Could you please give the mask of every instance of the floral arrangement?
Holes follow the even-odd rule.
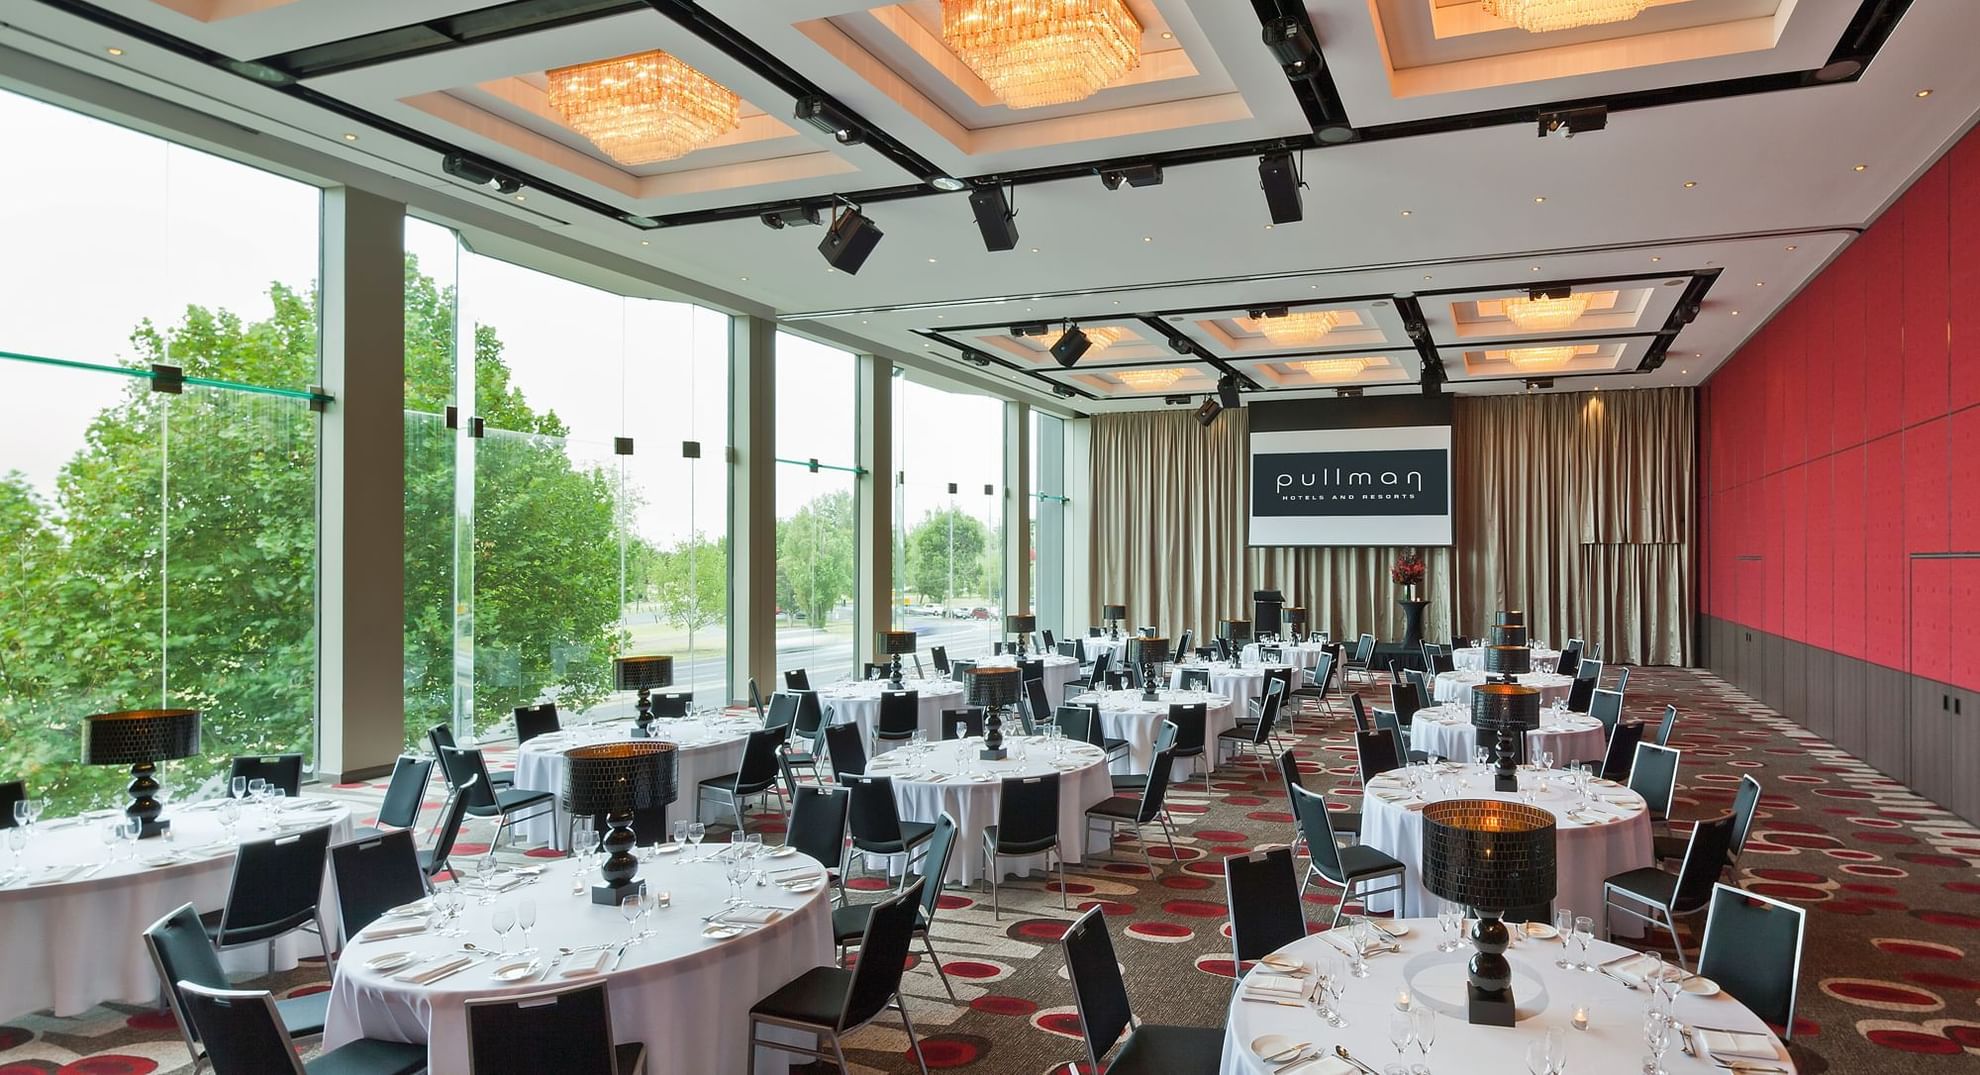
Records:
[[[1408,590],[1413,590],[1424,583],[1426,571],[1425,561],[1419,552],[1412,550],[1398,555],[1391,569],[1391,578],[1394,583]]]

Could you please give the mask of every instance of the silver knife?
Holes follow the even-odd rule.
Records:
[[[621,944],[617,949],[612,963],[611,970],[616,970],[622,961],[629,944]]]
[[[1598,970],[1603,976],[1608,977],[1617,982],[1624,985],[1628,989],[1635,990],[1639,988],[1637,985],[1613,973],[1606,968],[1598,966]]]

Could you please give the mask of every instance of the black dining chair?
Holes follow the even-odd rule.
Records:
[[[701,803],[710,799],[730,807],[736,819],[735,833],[739,835],[747,832],[744,804],[750,796],[775,793],[780,799],[780,812],[788,811],[788,803],[783,801],[785,792],[780,782],[779,747],[784,734],[778,729],[758,729],[749,732],[738,768],[734,773],[701,781],[697,788],[695,815],[699,819]]]
[[[801,668],[783,671],[783,676],[787,690],[811,690],[807,670]]]
[[[1589,713],[1594,693],[1599,689],[1603,665],[1597,660],[1583,660],[1570,687],[1567,706],[1570,711],[1578,713]]]
[[[1571,639],[1567,645],[1561,650],[1556,664],[1555,673],[1563,675],[1574,675],[1578,671],[1584,647],[1584,643],[1579,639]]]
[[[926,853],[922,860],[922,872],[911,885],[919,885],[920,895],[912,933],[922,941],[930,964],[941,980],[952,1002],[959,1001],[935,951],[929,936],[933,919],[938,910],[944,881],[956,842],[957,824],[952,815],[945,811],[938,815]],[[840,962],[844,964],[847,946],[859,944],[864,938],[875,904],[851,904],[835,909],[832,913],[834,936]]]
[[[881,753],[880,744],[908,742],[920,729],[920,703],[918,690],[883,691],[880,697],[879,710],[873,731],[874,753]]]
[[[1318,877],[1325,883],[1342,891],[1329,927],[1336,926],[1345,907],[1351,900],[1366,903],[1368,896],[1390,893],[1400,894],[1404,885],[1406,869],[1404,864],[1389,854],[1364,844],[1340,845],[1332,825],[1332,815],[1320,794],[1301,786],[1292,788],[1296,818],[1307,843],[1309,870],[1299,889],[1302,899],[1313,878]],[[1386,887],[1379,887],[1385,879],[1393,882]]]
[[[402,829],[390,833],[350,840],[329,847],[330,871],[334,880],[344,944],[388,911],[426,897],[427,880],[420,863],[411,831]]]
[[[1183,690],[1207,691],[1211,689],[1211,677],[1208,669],[1200,667],[1180,668],[1179,675],[1179,688]]]
[[[693,694],[689,692],[668,692],[651,695],[652,712],[656,719],[684,719],[691,714],[693,703]]]
[[[402,754],[396,761],[377,814],[375,825],[354,827],[354,836],[373,835],[394,829],[416,830],[435,761]]]
[[[1364,683],[1373,681],[1374,670],[1372,666],[1376,644],[1375,635],[1364,632],[1359,635],[1353,655],[1344,662],[1345,673],[1351,676],[1358,675]]]
[[[891,858],[897,855],[904,857],[901,884],[905,886],[917,851],[933,837],[934,824],[901,820],[891,776],[849,776],[844,782],[851,792],[850,829],[852,847],[857,851]]]
[[[1742,776],[1736,789],[1732,809],[1733,825],[1728,852],[1729,862],[1736,865],[1742,853],[1762,798],[1762,788],[1758,780],[1749,773]],[[1660,860],[1681,860],[1689,845],[1688,837],[1657,835],[1652,838],[1656,858]]]
[[[195,907],[188,902],[146,928],[141,936],[161,981],[161,990],[171,1010],[193,1064],[194,1075],[209,1061],[185,1006],[179,983],[184,982],[212,989],[230,989],[229,978]],[[314,1037],[323,1034],[330,994],[327,990],[275,1001],[278,1022],[292,1038]]]
[[[1380,728],[1372,732],[1359,732],[1355,734],[1358,774],[1364,787],[1373,777],[1403,766],[1400,746],[1393,730]]]
[[[864,662],[861,679],[868,681],[890,678],[890,665],[886,663]]]
[[[237,990],[182,981],[178,987],[184,1012],[196,1029],[216,1075],[414,1075],[427,1069],[427,1046],[423,1043],[392,1042],[368,1038],[355,1039],[305,1062],[301,1059],[290,1032],[285,1029],[273,995],[267,990]]]
[[[1699,974],[1715,982],[1766,1022],[1778,1028],[1784,1041],[1792,1039],[1805,927],[1805,908],[1719,882],[1713,887],[1698,958]]]
[[[1048,885],[1051,861],[1055,856],[1058,861],[1062,909],[1069,909],[1067,902],[1064,855],[1059,840],[1060,796],[1061,789],[1059,773],[1003,779],[1001,783],[997,822],[983,829],[982,855],[993,897],[993,921],[1000,919],[1000,870],[997,863],[1001,857],[1047,854],[1046,871]]]
[[[827,726],[824,731],[824,741],[829,762],[836,782],[842,785],[847,785],[852,777],[863,774],[868,764],[863,736],[857,724],[849,722]]]
[[[1018,714],[1025,734],[1036,735],[1039,728],[1051,722],[1052,716],[1052,706],[1043,678],[1023,680],[1024,703]]]
[[[1243,977],[1244,965],[1305,938],[1307,927],[1292,849],[1283,847],[1226,857],[1223,862],[1233,955],[1233,986]]]
[[[1175,759],[1190,758],[1194,776],[1197,760],[1206,756],[1207,703],[1171,703],[1167,719],[1158,730],[1151,755],[1167,751]],[[1139,794],[1147,785],[1149,773],[1133,774],[1110,774],[1110,782],[1116,794],[1128,793]]]
[[[21,780],[0,781],[0,829],[8,829],[16,826],[13,814],[14,804],[25,800],[26,796],[25,782]]]
[[[1289,700],[1298,700],[1302,705],[1309,703],[1319,706],[1330,714],[1337,713],[1329,690],[1334,668],[1332,651],[1322,651],[1314,667],[1309,670],[1301,686],[1295,688]]]
[[[1606,734],[1612,734],[1622,719],[1624,708],[1624,697],[1622,692],[1602,689],[1592,691],[1588,704],[1584,708],[1587,713],[1602,724]]]
[[[1145,774],[1140,795],[1132,798],[1119,794],[1101,801],[1085,811],[1089,830],[1094,820],[1107,824],[1110,843],[1115,832],[1123,826],[1133,830],[1151,879],[1158,875],[1141,828],[1151,824],[1160,826],[1169,847],[1172,862],[1179,862],[1165,806],[1165,800],[1174,762],[1173,748],[1159,749],[1153,754],[1149,772]]]
[[[777,989],[749,1009],[750,1070],[754,1070],[757,1047],[800,1053],[836,1063],[841,1075],[850,1072],[842,1044],[843,1036],[871,1022],[891,1006],[899,1011],[911,1048],[924,1075],[928,1068],[899,987],[910,951],[922,882],[917,883],[870,906],[866,930],[859,943],[860,957],[853,968],[814,966]],[[826,1037],[831,1050],[796,1045],[781,1039],[762,1039],[757,1031],[760,1025],[787,1028]]]
[[[942,716],[942,739],[951,740],[969,737],[979,737],[984,735],[985,719],[986,714],[982,707],[972,706],[959,709],[944,710]]]
[[[1676,706],[1667,704],[1665,708],[1665,712],[1657,731],[1652,739],[1655,745],[1662,747],[1669,746],[1669,741],[1678,720],[1678,710]]]
[[[778,727],[793,727],[798,710],[799,697],[797,693],[786,691],[774,692],[769,700],[767,710],[760,705],[756,706],[762,714],[763,726],[767,728]]]
[[[468,1032],[468,1075],[530,1075],[554,1071],[561,1075],[642,1075],[646,1058],[643,1042],[615,1042],[606,980],[595,979],[558,985],[518,995],[507,994],[469,999],[464,1003]]]
[[[449,857],[465,822],[468,800],[464,795],[456,794],[449,797],[443,806],[440,818],[432,833],[432,846],[418,849],[416,853],[420,861],[421,869],[429,880],[450,869]]]
[[[1651,865],[1607,877],[1604,886],[1604,937],[1611,936],[1611,915],[1616,911],[1668,932],[1681,968],[1687,968],[1682,941],[1677,933],[1676,920],[1696,915],[1708,909],[1711,895],[1728,860],[1733,819],[1730,813],[1717,818],[1697,822],[1692,829],[1689,847],[1676,874]]]
[[[1110,760],[1117,756],[1125,756],[1129,745],[1126,740],[1105,736],[1097,705],[1079,704],[1061,704],[1056,711],[1054,719],[1063,737],[1071,741],[1087,743],[1100,748]]]
[[[445,724],[437,724],[428,731],[427,740],[451,794],[458,790],[454,775],[448,770],[444,758],[444,749],[457,747],[457,743],[451,727]],[[489,787],[504,788],[513,786],[514,772],[490,772]]]
[[[1395,714],[1378,710],[1374,718],[1376,730],[1389,732],[1398,744],[1408,744],[1411,735],[1401,724]],[[1421,764],[1428,760],[1427,752],[1413,750],[1403,746],[1400,753],[1412,764]],[[1522,746],[1521,760],[1523,761],[1523,737],[1514,737]]]
[[[469,816],[481,818],[497,818],[498,824],[490,844],[499,843],[502,832],[507,829],[513,838],[515,823],[555,813],[556,793],[550,791],[494,787],[481,749],[448,747],[441,750],[440,764],[457,796],[466,798]]]
[[[230,777],[243,777],[249,780],[263,779],[269,787],[281,788],[289,798],[300,795],[303,756],[299,753],[253,756],[236,756],[231,759]]]
[[[769,722],[763,697],[755,677],[750,675],[747,680],[747,703],[758,719],[767,726]]]
[[[791,818],[784,842],[799,852],[819,861],[827,871],[828,879],[835,885],[837,901],[844,903],[847,899],[844,883],[844,859],[851,793],[847,788],[805,785],[795,788]]]
[[[1293,750],[1286,750],[1279,755],[1278,762],[1283,784],[1288,795],[1289,811],[1297,822],[1298,799],[1293,793],[1295,788],[1307,788],[1299,773]],[[1361,827],[1362,814],[1357,810],[1330,811],[1329,820],[1337,838],[1344,835],[1352,837],[1352,842],[1358,841]],[[1297,848],[1304,839],[1303,830],[1299,830],[1293,846]]]
[[[557,705],[553,702],[545,702],[536,705],[515,707],[513,711],[513,716],[518,746],[526,743],[540,735],[556,733],[562,730]]]
[[[945,646],[938,645],[930,647],[930,653],[934,668],[939,673],[945,676],[950,675],[951,667]]]
[[[253,945],[267,945],[269,961],[273,964],[275,941],[294,931],[314,928],[327,954],[335,947],[324,924],[320,902],[330,828],[325,825],[238,845],[223,908],[201,914],[200,919],[215,947],[223,952]]]
[[[1237,721],[1233,728],[1220,732],[1218,736],[1219,759],[1213,766],[1221,763],[1222,749],[1226,746],[1247,749],[1262,774],[1268,770],[1267,754],[1282,749],[1276,738],[1276,728],[1284,696],[1282,680],[1268,679],[1264,698],[1255,705],[1253,719]]]
[[[1681,751],[1640,741],[1636,748],[1627,782],[1628,788],[1644,798],[1652,821],[1658,826],[1667,828],[1681,761]]]
[[[1050,652],[1055,649],[1056,643],[1053,630],[1049,629],[1043,629],[1040,635],[1044,651]]]
[[[1356,732],[1371,732],[1376,730],[1362,697],[1358,692],[1348,692],[1348,697]]]
[[[1644,726],[1636,722],[1624,722],[1615,726],[1610,733],[1608,745],[1602,765],[1601,775],[1606,779],[1615,780],[1626,779],[1634,763],[1636,748],[1642,740]]]
[[[1222,1027],[1193,1027],[1139,1022],[1134,1018],[1131,1003],[1105,920],[1103,903],[1096,903],[1067,928],[1061,941],[1089,1062],[1085,1070],[1113,1075],[1215,1075],[1220,1069],[1224,1045]],[[1101,1061],[1118,1043],[1119,1049],[1111,1061]]]

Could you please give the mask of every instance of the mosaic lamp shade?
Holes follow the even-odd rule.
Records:
[[[99,765],[134,765],[196,756],[201,752],[201,711],[192,709],[154,709],[111,712],[85,717],[84,763]]]
[[[1173,656],[1171,644],[1168,639],[1158,636],[1140,636],[1131,640],[1131,660],[1137,664],[1156,665],[1168,663]]]
[[[1499,911],[1548,903],[1556,897],[1556,822],[1553,813],[1533,805],[1492,799],[1450,799],[1423,807],[1422,857],[1425,888],[1445,900],[1482,911]]]
[[[1528,673],[1531,669],[1531,650],[1525,645],[1495,644],[1486,648],[1484,654],[1484,665],[1487,672],[1495,674],[1515,675]]]
[[[917,647],[917,634],[913,631],[888,630],[879,633],[878,648],[880,653],[891,655],[909,654],[915,652]]]
[[[1494,625],[1522,625],[1526,624],[1524,612],[1520,610],[1497,610],[1494,615]]]
[[[575,814],[629,815],[637,811],[660,809],[677,800],[678,754],[674,743],[658,741],[614,742],[574,748],[565,752],[566,766],[564,794],[569,810]]]
[[[1022,671],[1014,667],[976,667],[965,672],[965,690],[970,704],[989,708],[1014,705],[1022,694]]]
[[[1252,624],[1250,620],[1240,619],[1220,620],[1219,631],[1220,635],[1235,644],[1249,642],[1252,638]]]
[[[669,656],[621,656],[614,660],[615,689],[622,691],[663,689],[673,684],[673,658]]]
[[[1529,644],[1529,636],[1527,628],[1524,624],[1494,624],[1491,629],[1490,640],[1492,645],[1525,646]]]
[[[1031,614],[1013,614],[1005,616],[1005,633],[1021,635],[1028,634],[1036,630],[1036,616]]]
[[[1121,621],[1127,619],[1127,607],[1123,604],[1105,604],[1103,608],[1102,619],[1109,621]]]
[[[1523,731],[1538,728],[1541,697],[1539,689],[1518,684],[1491,682],[1473,687],[1471,702],[1471,721],[1476,728],[1496,731],[1507,728]]]
[[[1282,608],[1282,615],[1288,624],[1295,626],[1304,626],[1307,621],[1307,611],[1304,606],[1290,605]]]

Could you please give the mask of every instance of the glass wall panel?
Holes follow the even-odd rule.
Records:
[[[1033,493],[1031,512],[1033,570],[1031,576],[1034,595],[1033,605],[1041,626],[1051,626],[1058,634],[1067,635],[1076,627],[1066,619],[1066,555],[1065,518],[1066,512],[1065,423],[1062,419],[1032,411],[1031,460],[1031,486]]]
[[[1004,401],[986,396],[948,392],[903,378],[897,381],[894,401],[895,545],[898,551],[894,581],[895,624],[916,630],[921,651],[942,645],[950,658],[971,659],[989,654],[1003,635],[1005,560],[1002,508],[1004,449]]]
[[[805,667],[817,685],[854,673],[854,637],[860,628],[853,599],[858,587],[856,510],[858,481],[855,358],[851,353],[779,332],[776,364],[777,548],[777,665],[780,671]]]

